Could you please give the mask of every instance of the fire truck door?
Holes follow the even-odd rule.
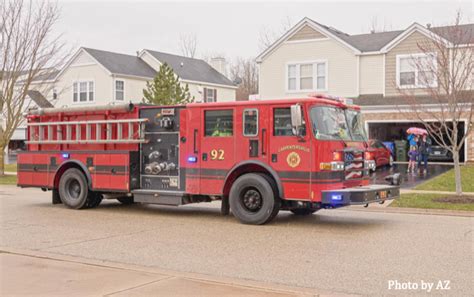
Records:
[[[241,109],[237,117],[237,132],[236,137],[237,139],[236,160],[249,160],[260,161],[267,164],[268,158],[268,138],[269,134],[268,127],[268,116],[266,113],[269,109],[257,106],[255,107]]]
[[[269,142],[269,163],[278,174],[282,182],[285,199],[310,199],[311,164],[312,160],[311,155],[311,148],[309,134],[310,132],[305,129],[300,129],[300,136],[296,136],[294,130],[291,125],[291,114],[290,107],[284,106],[272,108],[270,117],[271,121],[270,126],[271,130],[268,138]]]
[[[234,165],[235,155],[236,136],[235,121],[235,108],[203,108],[201,114],[202,132],[200,152],[200,192],[203,194],[221,194],[225,177],[229,169]]]

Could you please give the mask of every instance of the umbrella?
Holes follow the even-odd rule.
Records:
[[[407,130],[407,134],[423,135],[428,134],[427,130],[420,128],[416,127],[412,127]]]

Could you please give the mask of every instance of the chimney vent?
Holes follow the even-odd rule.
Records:
[[[211,58],[209,63],[211,67],[212,67],[223,75],[226,76],[227,76],[227,67],[225,58],[221,57],[213,57],[215,58]]]
[[[429,23],[427,23],[426,26],[429,30],[431,28],[431,24]]]

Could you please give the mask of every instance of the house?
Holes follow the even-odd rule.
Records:
[[[209,102],[220,101],[234,101],[236,86],[227,78],[202,60],[190,58],[149,50],[143,50],[136,56],[82,47],[75,54],[58,74],[55,79],[54,84],[57,99],[55,106],[99,105],[122,102],[142,102],[144,89],[147,82],[153,80],[161,64],[166,63],[172,67],[174,71],[180,78],[181,84],[188,84],[191,95],[197,101]],[[47,98],[52,98],[54,94],[48,94]]]
[[[422,26],[416,23],[403,30],[355,35],[349,35],[332,27],[321,24],[309,18],[304,18],[257,57],[259,68],[259,97],[266,99],[297,97],[304,97],[315,92],[354,98],[354,102],[362,107],[366,127],[370,138],[378,138],[384,141],[391,141],[402,138],[407,127],[416,123],[414,115],[408,111],[400,114],[400,108],[403,108],[400,89],[408,89],[426,105],[433,104],[433,100],[429,96],[428,88],[437,86],[435,81],[424,85],[419,82],[417,70],[410,66],[413,59],[418,58],[434,59],[432,56],[423,56],[418,47],[419,43],[435,38],[440,38],[449,44],[451,38],[447,32],[450,27],[440,27]],[[461,161],[474,161],[474,133],[470,133],[461,152]],[[464,46],[474,46],[474,24],[465,24],[460,27],[469,34],[464,34]],[[458,126],[462,134],[471,123],[465,117]],[[474,89],[468,91],[474,94]]]

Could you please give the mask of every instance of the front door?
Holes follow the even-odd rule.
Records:
[[[283,184],[285,199],[293,199],[302,200],[310,198],[311,168],[312,158],[309,133],[306,128],[301,129],[300,136],[295,136],[296,132],[291,125],[291,115],[290,106],[277,106],[270,109],[271,127],[269,142],[269,160],[271,165],[277,172]],[[303,107],[304,115],[305,111]]]
[[[222,193],[225,177],[230,168],[234,165],[236,141],[235,116],[236,111],[234,107],[221,107],[219,108],[202,108],[201,118],[202,128],[202,134],[200,148],[200,190],[201,194],[218,195]]]

